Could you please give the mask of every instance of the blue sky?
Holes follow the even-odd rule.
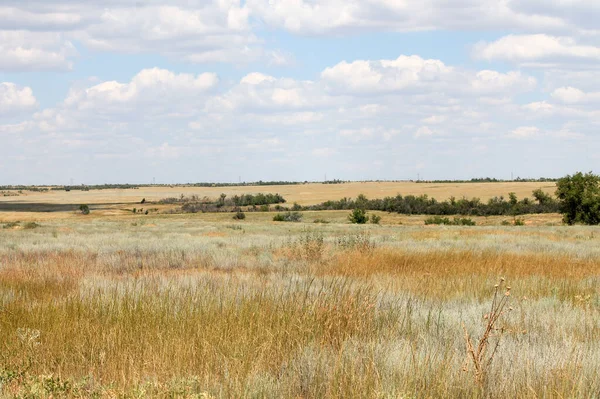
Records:
[[[600,15],[600,5],[593,1],[492,0],[189,0],[159,1],[107,0],[101,6],[89,0],[4,0],[0,6],[0,184],[45,184],[127,182],[162,182],[288,180],[352,179],[459,179],[488,176],[500,178],[554,176],[595,169],[599,158],[600,88],[600,31],[594,22]]]

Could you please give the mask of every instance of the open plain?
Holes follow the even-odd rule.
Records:
[[[478,227],[424,226],[423,217],[381,213],[381,225],[350,226],[346,211],[304,212],[304,223],[275,223],[270,212],[248,212],[245,221],[232,220],[232,213],[134,215],[127,209],[144,197],[150,200],[191,193],[191,189],[174,188],[152,194],[153,188],[136,190],[45,193],[6,198],[15,201],[64,204],[70,194],[74,204],[84,202],[117,206],[83,215],[70,210],[51,212],[28,212],[24,210],[0,212],[0,286],[0,391],[3,397],[86,397],[387,398],[466,397],[480,398],[597,397],[600,390],[600,231],[595,227],[560,226],[560,215],[525,215],[525,226],[501,226],[506,217],[475,218]],[[346,185],[325,186],[241,187],[235,192],[280,192],[290,202],[303,201],[302,192],[316,192],[304,204],[364,193],[372,198],[397,194],[395,187],[356,183],[343,190]],[[434,186],[414,185],[414,189],[444,199],[452,195],[487,198],[513,191],[525,196],[539,186],[520,188],[485,184],[434,192]],[[496,284],[508,302],[489,336],[483,363],[477,364],[468,350],[466,333],[473,344],[480,343],[489,322]],[[232,193],[231,188],[213,188],[195,194]]]

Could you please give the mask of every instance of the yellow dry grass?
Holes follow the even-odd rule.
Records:
[[[596,397],[600,389],[600,299],[598,288],[600,269],[597,229],[585,227],[455,227],[390,225],[362,227],[338,224],[319,225],[269,222],[269,214],[255,213],[242,222],[215,213],[210,220],[195,215],[51,220],[32,230],[0,229],[0,397],[196,397],[385,398],[412,397],[526,398],[549,397]],[[506,335],[484,382],[461,370],[466,356],[463,325],[476,336],[483,326],[493,287],[504,276],[515,298],[507,305],[515,309],[502,325]]]
[[[202,197],[217,198],[222,192],[229,196],[259,193],[280,193],[290,204],[296,202],[302,205],[313,205],[329,200],[338,200],[345,197],[354,198],[360,194],[364,194],[370,198],[379,198],[398,195],[420,195],[425,194],[440,200],[445,200],[452,196],[459,198],[465,197],[469,198],[477,197],[485,201],[495,196],[507,196],[509,192],[515,192],[519,198],[530,197],[533,190],[540,188],[546,192],[551,193],[555,192],[555,183],[520,182],[502,183],[426,183],[400,182],[355,182],[353,183],[328,185],[316,183],[297,185],[236,187],[143,187],[139,189],[123,190],[59,191],[41,192],[28,192],[18,197],[0,197],[0,201],[59,204],[137,204],[145,197],[148,201],[157,201],[164,198],[195,195]]]

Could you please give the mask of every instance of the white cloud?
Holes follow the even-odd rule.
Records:
[[[270,26],[281,28],[297,34],[323,35],[328,34],[346,34],[358,31],[384,30],[389,31],[417,31],[443,29],[457,30],[471,29],[475,30],[488,29],[538,29],[558,30],[568,28],[568,23],[559,15],[545,15],[535,11],[515,9],[513,2],[492,0],[405,0],[400,2],[392,0],[322,0],[318,2],[307,0],[248,0],[246,4],[251,10],[252,14],[258,17]]]
[[[532,90],[536,85],[535,78],[526,76],[519,72],[511,71],[504,73],[491,70],[485,70],[477,72],[462,70],[446,65],[442,61],[433,59],[424,59],[418,56],[401,56],[394,60],[384,60],[370,61],[360,60],[349,63],[344,61],[332,67],[327,68],[321,73],[321,77],[332,93],[343,94],[353,93],[366,94],[400,92],[415,93],[419,91],[424,92],[440,92],[465,95],[465,94],[480,95],[502,92],[512,93]]]
[[[75,159],[83,165],[91,153],[104,171],[122,162],[130,168],[136,160],[153,158],[157,168],[152,174],[177,173],[181,179],[198,180],[197,172],[183,172],[179,169],[207,170],[235,147],[235,161],[224,162],[217,172],[210,172],[213,179],[237,179],[241,170],[258,178],[303,179],[322,178],[323,169],[332,177],[363,178],[357,159],[364,159],[364,164],[373,166],[375,161],[394,169],[391,173],[366,167],[370,174],[364,178],[403,178],[415,171],[415,163],[426,159],[424,171],[433,177],[453,177],[462,173],[469,178],[472,165],[492,165],[510,145],[517,151],[534,151],[541,142],[526,139],[543,138],[549,152],[558,156],[564,153],[563,140],[585,139],[587,149],[600,123],[600,114],[591,99],[596,91],[582,92],[585,97],[577,102],[564,103],[564,91],[546,87],[548,98],[522,105],[514,93],[533,89],[537,82],[522,72],[508,72],[467,70],[435,60],[402,56],[392,60],[363,60],[325,68],[320,78],[307,80],[271,76],[263,72],[248,73],[237,81],[221,80],[212,72],[184,73],[156,68],[142,70],[127,80],[89,80],[86,86],[76,83],[64,100],[55,106],[41,110],[25,121],[15,119],[0,125],[5,151],[23,150],[27,159],[41,159],[49,165],[61,164],[55,157]],[[280,167],[268,172],[255,170],[256,162],[277,162]],[[487,147],[486,156],[473,155],[468,162],[457,155]],[[381,76],[346,88],[352,81],[372,74]],[[392,91],[384,86],[396,77],[401,81]],[[306,157],[313,157],[319,166],[306,164]],[[523,138],[518,147],[508,139]],[[149,172],[137,170],[133,177]],[[66,165],[60,173],[69,173]],[[318,170],[318,176],[307,174]],[[59,166],[47,166],[58,171]],[[354,163],[358,169],[348,168]]]
[[[153,68],[141,70],[129,83],[121,83],[114,81],[104,82],[83,90],[72,90],[65,101],[65,105],[79,109],[112,110],[124,110],[138,103],[157,103],[166,109],[177,109],[184,110],[189,107],[185,103],[175,104],[168,103],[174,98],[187,98],[199,95],[203,95],[218,84],[218,77],[213,73],[203,73],[198,75],[188,74],[176,74],[165,69]]]
[[[517,89],[521,91],[525,91],[533,89],[536,85],[536,79],[532,77],[523,76],[521,72],[510,71],[510,72],[504,74],[493,70],[484,70],[477,73],[471,83],[472,87],[477,91],[482,92],[497,92],[508,91],[512,89]]]
[[[527,104],[522,107],[526,109],[526,110],[534,112],[551,112],[555,107],[551,104],[545,101],[540,101],[542,102],[535,102]]]
[[[0,83],[0,115],[30,110],[37,106],[37,101],[31,88],[27,87],[20,87],[13,83],[5,82]]]
[[[316,148],[311,151],[311,152],[313,156],[322,157],[329,157],[333,155],[337,154],[337,150],[333,148],[323,147],[321,148]]]
[[[24,4],[15,2],[14,6],[10,6],[11,1],[4,1],[10,5],[8,6],[0,6],[0,25],[5,29],[24,30],[22,29],[35,30],[68,30],[77,28],[83,24],[85,17],[79,13],[72,10],[61,10],[60,8],[52,11],[52,7],[47,8],[42,4],[35,7],[28,7],[18,8]]]
[[[421,121],[426,124],[439,124],[444,123],[447,119],[448,118],[444,115],[432,115],[432,116],[422,119]]]
[[[435,135],[435,133],[432,129],[427,126],[423,126],[419,128],[418,128],[415,133],[414,136],[416,138],[429,137]]]
[[[438,60],[424,59],[418,56],[407,56],[403,55],[394,60],[388,60],[370,61],[360,60],[349,63],[344,61],[333,67],[327,68],[321,73],[321,78],[335,91],[343,93],[348,92],[388,92],[412,89],[428,84],[444,84],[453,73],[453,69]]]
[[[600,59],[600,47],[589,45],[580,45],[572,37],[557,37],[544,34],[536,34],[532,35],[509,35],[501,38],[491,43],[483,42],[478,43],[474,49],[474,57],[487,60],[503,60],[532,65],[543,62],[555,62],[566,59],[581,61],[596,61]]]
[[[292,111],[299,112],[305,110],[316,110],[320,107],[326,107],[332,104],[332,100],[322,89],[318,83],[311,81],[300,81],[284,78],[278,79],[258,73],[251,73],[242,78],[240,82],[225,93],[212,99],[207,106],[211,112],[220,112],[224,110],[230,111],[235,110],[250,112],[259,112],[263,111],[282,112]]]
[[[555,90],[551,93],[552,98],[557,100],[563,103],[569,104],[588,103],[596,103],[600,102],[600,92],[593,92],[587,93],[579,89],[572,87],[562,87]]]
[[[74,52],[72,42],[77,42],[92,50],[127,53],[155,53],[194,63],[219,62],[245,63],[261,59],[269,60],[273,65],[288,65],[292,56],[277,50],[267,50],[253,32],[249,18],[250,10],[239,0],[195,0],[185,1],[174,0],[167,5],[158,1],[113,0],[101,2],[75,2],[67,0],[57,0],[25,2],[14,0],[5,0],[0,7],[0,50],[3,54],[0,64],[0,69],[11,70],[36,69],[71,69]]]
[[[71,42],[65,39],[63,35],[59,33],[47,32],[43,33],[39,32],[30,32],[22,30],[16,31],[1,30],[2,26],[0,24],[0,70],[13,71],[42,70],[67,70],[72,68],[73,64],[72,59],[77,53]]]
[[[508,136],[511,138],[520,139],[527,139],[539,137],[541,133],[540,129],[536,127],[532,126],[522,126],[512,130]]]

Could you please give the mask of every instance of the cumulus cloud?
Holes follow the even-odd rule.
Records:
[[[203,73],[198,75],[188,74],[177,74],[168,70],[157,68],[141,70],[128,84],[112,81],[103,82],[89,88],[72,90],[64,102],[64,106],[80,110],[93,110],[97,112],[105,112],[109,111],[121,113],[141,105],[147,106],[153,104],[157,104],[162,113],[175,111],[184,112],[191,106],[185,102],[177,103],[171,103],[175,99],[189,99],[203,95],[218,84],[218,76],[213,73]]]
[[[557,37],[544,34],[537,34],[533,35],[508,35],[490,43],[485,42],[481,42],[475,46],[474,53],[476,58],[488,60],[502,60],[520,63],[529,63],[556,62],[562,60],[566,60],[594,62],[600,60],[600,47],[589,45],[584,45],[578,44],[572,37]]]
[[[522,126],[512,130],[508,136],[511,138],[520,139],[529,139],[539,137],[541,133],[540,129],[534,126]]]
[[[505,29],[512,28],[528,30],[533,29],[568,29],[568,23],[559,15],[544,14],[533,10],[520,10],[515,8],[513,2],[486,0],[406,0],[401,2],[386,0],[324,0],[317,2],[306,0],[248,0],[246,4],[254,15],[262,19],[266,24],[284,29],[294,33],[315,35],[332,34],[345,34],[362,30],[413,31],[444,29]]]
[[[32,32],[22,30],[14,31],[1,30],[2,26],[0,26],[0,66],[0,70],[11,71],[44,70],[68,70],[72,68],[73,64],[73,58],[77,55],[77,51],[70,41],[65,39],[64,35],[52,32],[48,33]]]
[[[252,31],[249,21],[249,9],[239,0],[202,0],[165,2],[149,1],[112,0],[104,2],[76,2],[61,0],[24,2],[13,0],[6,0],[0,7],[0,50],[3,54],[0,69],[10,70],[15,69],[70,69],[75,51],[72,42],[77,42],[90,49],[100,51],[130,53],[156,53],[194,63],[219,62],[247,62],[259,59],[268,59],[275,64],[284,65],[290,59],[285,53],[264,49],[261,42]]]
[[[563,103],[571,104],[586,103],[596,103],[600,102],[600,92],[593,92],[587,93],[579,89],[572,87],[562,87],[555,90],[551,93],[552,98],[557,100]]]
[[[71,159],[92,154],[103,172],[117,165],[132,165],[132,160],[145,160],[161,166],[153,174],[190,170],[181,179],[202,180],[196,171],[211,170],[211,178],[225,180],[233,176],[236,181],[241,169],[246,179],[252,173],[256,179],[268,177],[254,167],[257,162],[278,164],[269,178],[298,179],[322,178],[323,169],[332,177],[357,178],[356,173],[363,173],[356,159],[364,159],[364,165],[382,165],[364,178],[406,178],[423,159],[427,166],[423,170],[441,177],[455,177],[461,169],[467,177],[487,172],[468,169],[473,164],[487,164],[515,139],[521,139],[520,146],[531,149],[537,137],[553,143],[562,152],[564,140],[589,140],[600,123],[600,115],[593,106],[594,91],[585,92],[570,86],[551,88],[546,99],[523,104],[515,94],[538,87],[535,79],[519,71],[472,70],[417,56],[402,56],[389,60],[361,60],[344,62],[327,67],[311,81],[275,76],[259,70],[234,80],[222,79],[208,70],[192,74],[158,68],[143,69],[126,80],[89,80],[87,84],[76,83],[62,102],[33,114],[0,125],[7,151],[22,148],[27,159],[44,159],[43,154]],[[487,156],[472,155],[467,164],[457,155],[487,147]],[[233,147],[236,151],[235,163],[225,156]],[[319,168],[306,166],[306,159],[318,160]],[[210,167],[218,162],[220,166],[214,175]],[[10,88],[19,92],[27,89],[21,87]],[[306,175],[318,169],[318,176]]]
[[[242,78],[239,84],[233,87],[227,92],[212,99],[208,106],[211,111],[218,112],[222,110],[247,112],[280,111],[300,111],[329,106],[333,102],[323,91],[319,84],[313,81],[302,81],[286,78],[278,78],[258,73],[251,73]]]
[[[37,106],[37,101],[31,88],[27,87],[20,87],[13,83],[5,82],[0,83],[0,115],[7,114],[29,110]]]
[[[359,60],[349,63],[344,61],[332,67],[327,68],[320,74],[323,80],[334,93],[378,93],[428,91],[443,91],[468,93],[482,95],[487,93],[525,91],[535,87],[537,81],[532,77],[526,76],[519,72],[502,73],[491,70],[486,70],[477,72],[462,70],[446,65],[442,61],[434,59],[424,59],[418,56],[407,56],[403,55],[394,60],[383,60],[371,61]]]

